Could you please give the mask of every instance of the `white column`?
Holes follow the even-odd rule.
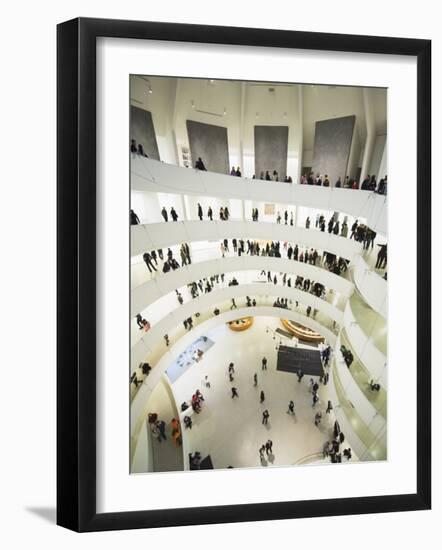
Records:
[[[298,84],[298,106],[299,128],[299,135],[298,158],[298,168],[297,179],[293,182],[297,184],[301,181],[300,180],[302,174],[303,156],[303,124],[304,120],[303,115],[303,86]]]
[[[374,108],[370,90],[363,88],[363,100],[366,120],[367,136],[365,144],[360,181],[360,185],[368,173],[376,137],[375,116]]]

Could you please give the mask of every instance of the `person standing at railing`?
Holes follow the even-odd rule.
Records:
[[[209,221],[213,221],[213,211],[211,206],[209,206],[207,214],[209,219],[211,220]]]
[[[165,222],[168,222],[168,214],[166,209],[163,205],[162,211],[161,209],[161,214]]]
[[[202,157],[199,157],[195,164],[195,168],[202,171],[206,171],[206,168],[201,158]]]
[[[140,224],[140,222],[139,218],[132,208],[130,211],[130,225],[136,225]]]
[[[178,218],[178,215],[174,208],[175,207],[171,207],[170,214],[172,218],[173,222],[177,222]]]
[[[201,222],[203,219],[203,210],[200,203],[198,203],[197,208],[197,209],[198,216]]]

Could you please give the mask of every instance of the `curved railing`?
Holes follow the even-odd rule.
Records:
[[[364,300],[371,308],[385,319],[387,318],[388,298],[388,286],[387,281],[372,269],[368,265],[362,256],[361,256],[356,259],[353,268],[353,277],[356,288]]]
[[[386,394],[370,390],[369,383],[371,379],[368,373],[359,362],[357,358],[354,359],[350,367],[348,368],[340,349],[342,343],[349,349],[349,344],[342,330],[336,341],[335,360],[335,366],[346,394],[356,408],[364,423],[368,425],[376,415],[380,415],[386,420],[387,411]]]
[[[386,424],[385,420],[382,416],[378,415],[373,418],[369,425],[365,424],[352,402],[348,397],[345,392],[337,370],[333,363],[332,372],[329,382],[329,389],[331,400],[334,406],[334,413],[340,425],[341,430],[344,434],[352,449],[354,449],[360,460],[385,460],[387,456],[386,443]]]
[[[291,260],[270,257],[242,256],[238,257],[223,258],[187,265],[168,273],[159,273],[156,278],[132,289],[131,312],[131,318],[143,311],[150,305],[176,289],[181,288],[194,281],[219,274],[225,274],[227,280],[229,275],[240,272],[255,271],[269,271],[274,274],[285,273],[292,278],[293,289],[296,277],[300,276],[322,284],[328,289],[332,289],[347,298],[352,294],[354,286],[351,282],[320,267]],[[277,276],[280,281],[281,276]]]
[[[240,221],[183,221],[164,223],[155,223],[131,226],[131,255],[135,256],[151,250],[169,247],[184,242],[191,243],[203,240],[220,242],[224,239],[250,239],[296,243],[301,247],[315,248],[333,253],[350,261],[362,253],[362,245],[352,239],[313,229],[308,229],[281,224],[271,224],[262,222]]]
[[[283,287],[279,288],[275,292],[275,285],[268,283],[257,283],[253,284],[233,286],[216,290],[198,297],[183,305],[176,310],[168,313],[146,333],[141,338],[132,349],[132,365],[141,362],[149,349],[155,346],[157,342],[162,341],[165,334],[169,334],[177,325],[182,324],[185,319],[192,317],[197,313],[201,314],[209,311],[212,313],[217,303],[236,298],[243,298],[248,295],[252,298],[266,297],[283,298],[294,301],[316,310],[321,314],[326,316],[339,325],[343,323],[343,312],[331,304],[306,292],[291,288]]]
[[[359,360],[369,373],[371,378],[378,382],[382,385],[386,384],[386,368],[387,364],[386,341],[387,327],[384,319],[380,318],[377,314],[366,305],[356,293],[353,293],[347,303],[344,314],[344,325],[347,337]],[[362,308],[361,311],[356,311],[357,307]]]
[[[365,218],[372,229],[385,235],[387,234],[387,200],[386,196],[362,190],[358,191],[339,188],[313,186],[249,179],[195,170],[191,168],[184,168],[133,155],[131,161],[131,189],[135,191],[142,191],[214,197],[260,201],[275,203],[299,205],[350,214],[357,218]]]

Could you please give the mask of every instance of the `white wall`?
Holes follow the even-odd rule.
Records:
[[[374,147],[372,156],[369,168],[369,175],[376,175],[376,180],[378,181],[386,174],[381,174],[381,169],[380,171],[383,156],[386,145],[387,137],[386,135],[377,135],[375,139]]]

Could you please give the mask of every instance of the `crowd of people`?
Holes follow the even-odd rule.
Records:
[[[134,154],[137,154],[143,157],[148,158],[148,156],[145,152],[142,144],[137,144],[136,140],[135,139],[131,139],[130,148],[130,152]]]
[[[159,443],[163,441],[167,441],[167,436],[166,432],[167,426],[165,420],[161,419],[157,413],[151,412],[147,416],[147,421],[152,435],[154,439]],[[181,432],[180,423],[178,419],[174,417],[171,419],[170,426],[170,432],[171,438],[173,443],[178,447],[182,445],[182,437]]]
[[[315,218],[313,226],[310,216],[306,218],[304,225],[306,229],[314,228],[322,232],[327,232],[334,235],[352,239],[363,244],[363,250],[373,249],[377,233],[365,224],[356,219],[349,230],[346,217],[341,223],[334,214],[327,220],[323,214],[318,213]],[[281,257],[279,242],[267,242],[265,248],[262,242],[247,240],[247,251],[244,239],[231,238],[233,251],[240,256],[244,254]],[[385,269],[387,264],[387,244],[377,244],[380,248],[376,264],[376,269]],[[276,215],[276,223],[281,224],[284,218],[284,224],[293,226],[294,220],[292,211],[285,210],[282,217],[279,210]],[[298,261],[298,248],[296,244],[294,248],[285,241],[284,246],[289,260],[293,254],[294,259]],[[306,252],[307,258],[306,262],[315,265],[318,253],[312,249]],[[229,220],[230,214],[227,206],[220,207],[219,219],[225,221]],[[220,244],[222,258],[229,250],[229,241],[226,237]],[[190,262],[190,252],[187,244],[187,253],[180,252],[183,265]],[[137,215],[132,209],[130,212],[131,224],[135,225],[140,223]],[[338,260],[339,272],[345,271],[349,262],[345,260]],[[150,272],[156,270],[149,258],[149,253],[145,253],[146,263]],[[259,208],[252,208],[252,221],[259,221]],[[198,202],[197,213],[200,220],[204,219],[203,207]],[[168,270],[180,267],[173,261],[165,268]],[[208,218],[213,221],[213,209],[209,206],[207,214]],[[178,220],[178,215],[172,206],[171,211],[174,221]],[[163,218],[168,222],[168,215],[166,210],[163,206],[162,212]],[[155,263],[156,251],[150,253]],[[334,272],[338,271],[335,265],[330,270]],[[300,261],[306,261],[301,253]],[[313,254],[314,261],[310,254]]]
[[[172,250],[169,246],[166,253],[166,260],[164,257],[163,249],[147,251],[142,255],[144,262],[150,273],[157,271],[158,262],[158,258],[163,261],[162,272],[166,273],[172,270],[176,270],[180,267],[191,264],[191,257],[190,246],[185,242],[180,245],[179,251],[181,262],[181,266],[175,258]]]
[[[346,217],[341,223],[333,213],[328,220],[323,214],[317,213],[313,224],[309,216],[305,220],[304,227],[308,229],[312,228],[338,236],[352,239],[363,244],[363,250],[373,249],[377,233],[356,218],[349,229]],[[265,248],[256,241],[247,240],[247,251],[244,239],[232,238],[233,251],[239,255],[246,253],[253,255],[272,256],[280,257],[278,246],[273,243],[267,243]],[[285,210],[282,216],[279,210],[276,215],[276,223],[281,224],[283,219],[285,225],[293,226],[294,221],[293,212]],[[380,249],[377,262],[385,268],[387,263],[386,244],[379,244]],[[231,216],[227,206],[219,208],[219,219],[227,222]],[[222,257],[229,251],[228,239],[224,239],[220,246]],[[130,212],[131,224],[135,225],[140,223],[137,215],[132,209]],[[200,203],[197,203],[197,217],[202,221],[204,217],[203,209]],[[252,208],[252,221],[259,221],[259,208]],[[207,213],[208,219],[213,221],[213,209],[209,206]],[[178,215],[172,206],[171,213],[173,221],[177,221]],[[166,210],[163,206],[162,213],[164,220],[168,222],[168,215]],[[297,260],[297,246],[294,250],[294,259]],[[283,246],[288,247],[286,241]]]
[[[358,189],[370,191],[385,195],[387,194],[387,174],[377,182],[375,175],[367,175],[361,183],[354,177],[346,176],[343,180],[340,175],[333,186],[336,188],[340,188],[358,190]],[[312,171],[302,175],[300,179],[300,184],[320,186],[327,187],[331,187],[330,177],[327,174],[323,175]],[[258,179],[266,181],[271,181],[280,182],[280,177],[278,172],[275,168],[274,170],[260,171],[259,178],[254,173],[251,179]],[[242,177],[241,167],[237,166],[232,166],[230,173],[231,176]],[[199,157],[195,164],[195,169],[205,171],[207,170],[201,157]],[[139,152],[135,143],[131,144],[131,151],[140,154],[145,154],[142,150]],[[282,181],[286,183],[293,183],[292,176],[286,175]]]
[[[342,183],[341,177],[338,178],[334,186],[336,188],[340,188],[357,190],[358,189],[370,191],[385,195],[387,194],[387,175],[380,179],[378,184],[375,175],[367,175],[359,186],[358,180],[347,175]],[[331,187],[330,179],[326,173],[324,176],[319,173],[310,172],[302,175],[300,180],[300,184],[307,185],[311,185],[327,187]]]
[[[345,440],[345,435],[341,430],[339,424],[336,419],[333,426],[333,438],[325,442],[322,450],[324,458],[328,457],[331,463],[341,463],[343,458],[346,458],[348,462],[352,457],[352,452],[350,447],[342,448]]]

